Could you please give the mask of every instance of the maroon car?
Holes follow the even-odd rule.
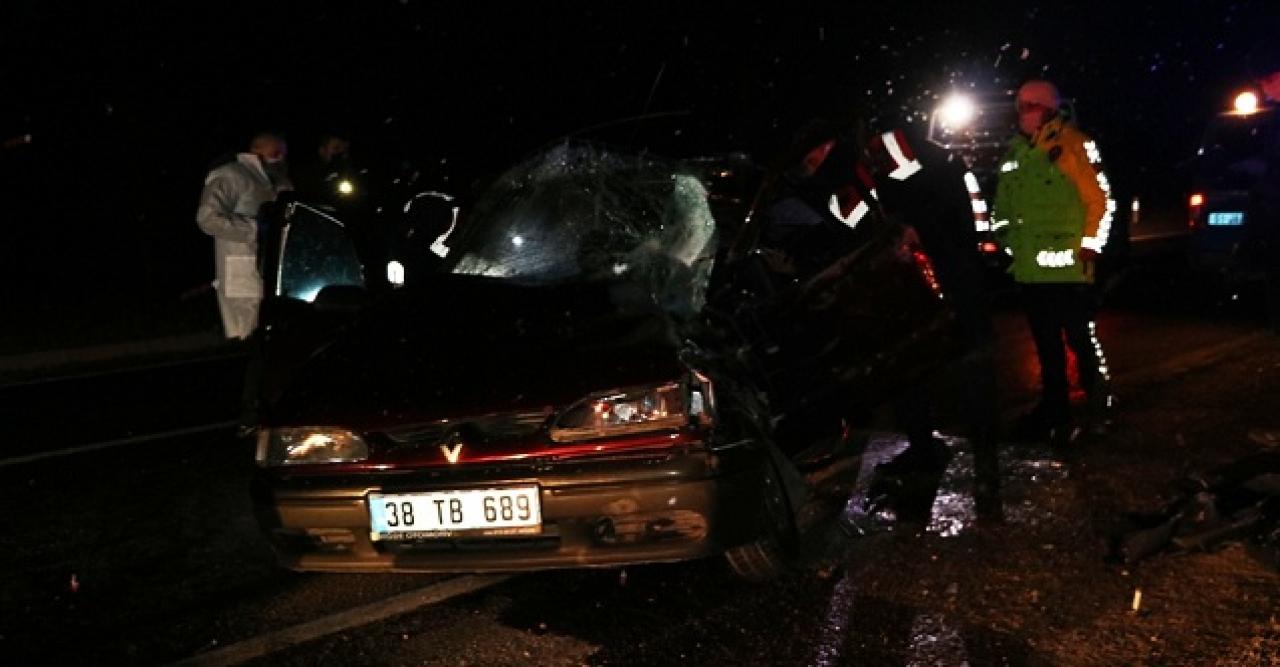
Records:
[[[402,286],[379,293],[363,286],[365,270],[340,221],[321,209],[294,202],[280,209],[266,269],[275,286],[264,307],[262,394],[254,499],[259,521],[286,566],[302,570],[462,572],[605,566],[684,560],[724,553],[735,571],[756,579],[782,570],[797,538],[797,511],[814,497],[813,472],[856,456],[840,435],[838,414],[822,406],[879,402],[942,360],[946,346],[937,344],[949,318],[900,227],[881,219],[867,221],[858,249],[807,283],[780,287],[762,278],[745,203],[752,191],[742,159],[669,160],[580,141],[566,141],[528,159],[498,178],[454,231],[432,239],[445,264],[426,276],[407,269]],[[804,420],[824,428],[786,429],[787,421]]]

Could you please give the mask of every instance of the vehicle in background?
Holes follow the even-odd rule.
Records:
[[[1189,231],[1188,261],[1194,271],[1220,279],[1226,287],[1262,279],[1261,269],[1249,254],[1251,250],[1246,241],[1252,221],[1250,215],[1250,193],[1256,180],[1262,176],[1265,136],[1273,131],[1277,113],[1274,108],[1260,107],[1257,93],[1245,90],[1236,97],[1233,110],[1216,114],[1209,123],[1193,164],[1192,188],[1186,199]]]

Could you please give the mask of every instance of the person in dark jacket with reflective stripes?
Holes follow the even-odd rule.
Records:
[[[931,262],[939,288],[957,315],[959,336],[967,355],[963,362],[964,388],[947,397],[968,421],[979,444],[981,463],[992,462],[995,417],[995,378],[989,349],[993,338],[969,193],[965,186],[963,168],[939,149],[922,141],[912,141],[902,129],[869,134],[859,122],[820,120],[811,122],[799,132],[782,169],[782,184],[772,197],[765,197],[765,223],[760,245],[773,251],[777,270],[803,278],[849,252],[865,217],[878,212],[913,229]],[[936,466],[947,459],[946,448],[933,437],[934,422],[929,392],[923,387],[908,393],[897,405],[901,425],[906,429],[911,446],[893,464],[902,471]],[[988,481],[994,487],[995,474]]]

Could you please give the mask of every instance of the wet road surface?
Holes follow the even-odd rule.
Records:
[[[861,467],[851,473],[845,511],[816,529],[793,576],[753,586],[736,581],[718,559],[686,564],[522,575],[383,619],[351,618],[318,638],[288,639],[290,629],[357,609],[408,594],[451,578],[421,575],[303,575],[277,569],[248,512],[252,447],[224,430],[149,441],[0,468],[0,653],[15,664],[76,662],[154,664],[194,657],[240,656],[265,664],[1136,664],[1265,664],[1280,657],[1280,578],[1250,561],[1241,549],[1157,559],[1133,569],[1106,563],[1104,535],[1114,516],[1159,507],[1171,480],[1190,469],[1220,463],[1251,451],[1243,432],[1280,414],[1280,343],[1248,318],[1114,310],[1099,321],[1124,411],[1113,433],[1083,438],[1067,452],[1005,442],[999,449],[999,516],[979,516],[974,490],[974,453],[968,441],[949,437],[946,468],[886,495],[875,466],[903,448],[899,434],[871,432]],[[132,378],[0,390],[13,408],[8,456],[208,423],[234,416],[239,370],[229,365],[193,373],[174,369]],[[1010,405],[1027,404],[1035,383],[1035,356],[1016,316],[1002,317],[1001,384]],[[225,653],[264,637],[280,641],[248,652]],[[1130,611],[1136,589],[1145,593],[1138,613]],[[178,411],[137,410],[158,403]]]

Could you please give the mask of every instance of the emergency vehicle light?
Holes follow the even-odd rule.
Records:
[[[1238,94],[1235,98],[1233,103],[1234,111],[1239,114],[1251,114],[1258,111],[1259,99],[1256,93],[1246,90]]]
[[[977,108],[972,100],[968,96],[957,93],[947,98],[938,110],[943,126],[951,130],[963,129],[973,120],[977,113]]]
[[[1195,193],[1189,196],[1189,225],[1193,230],[1197,227],[1200,216],[1201,208],[1205,201],[1205,196],[1201,193]]]

